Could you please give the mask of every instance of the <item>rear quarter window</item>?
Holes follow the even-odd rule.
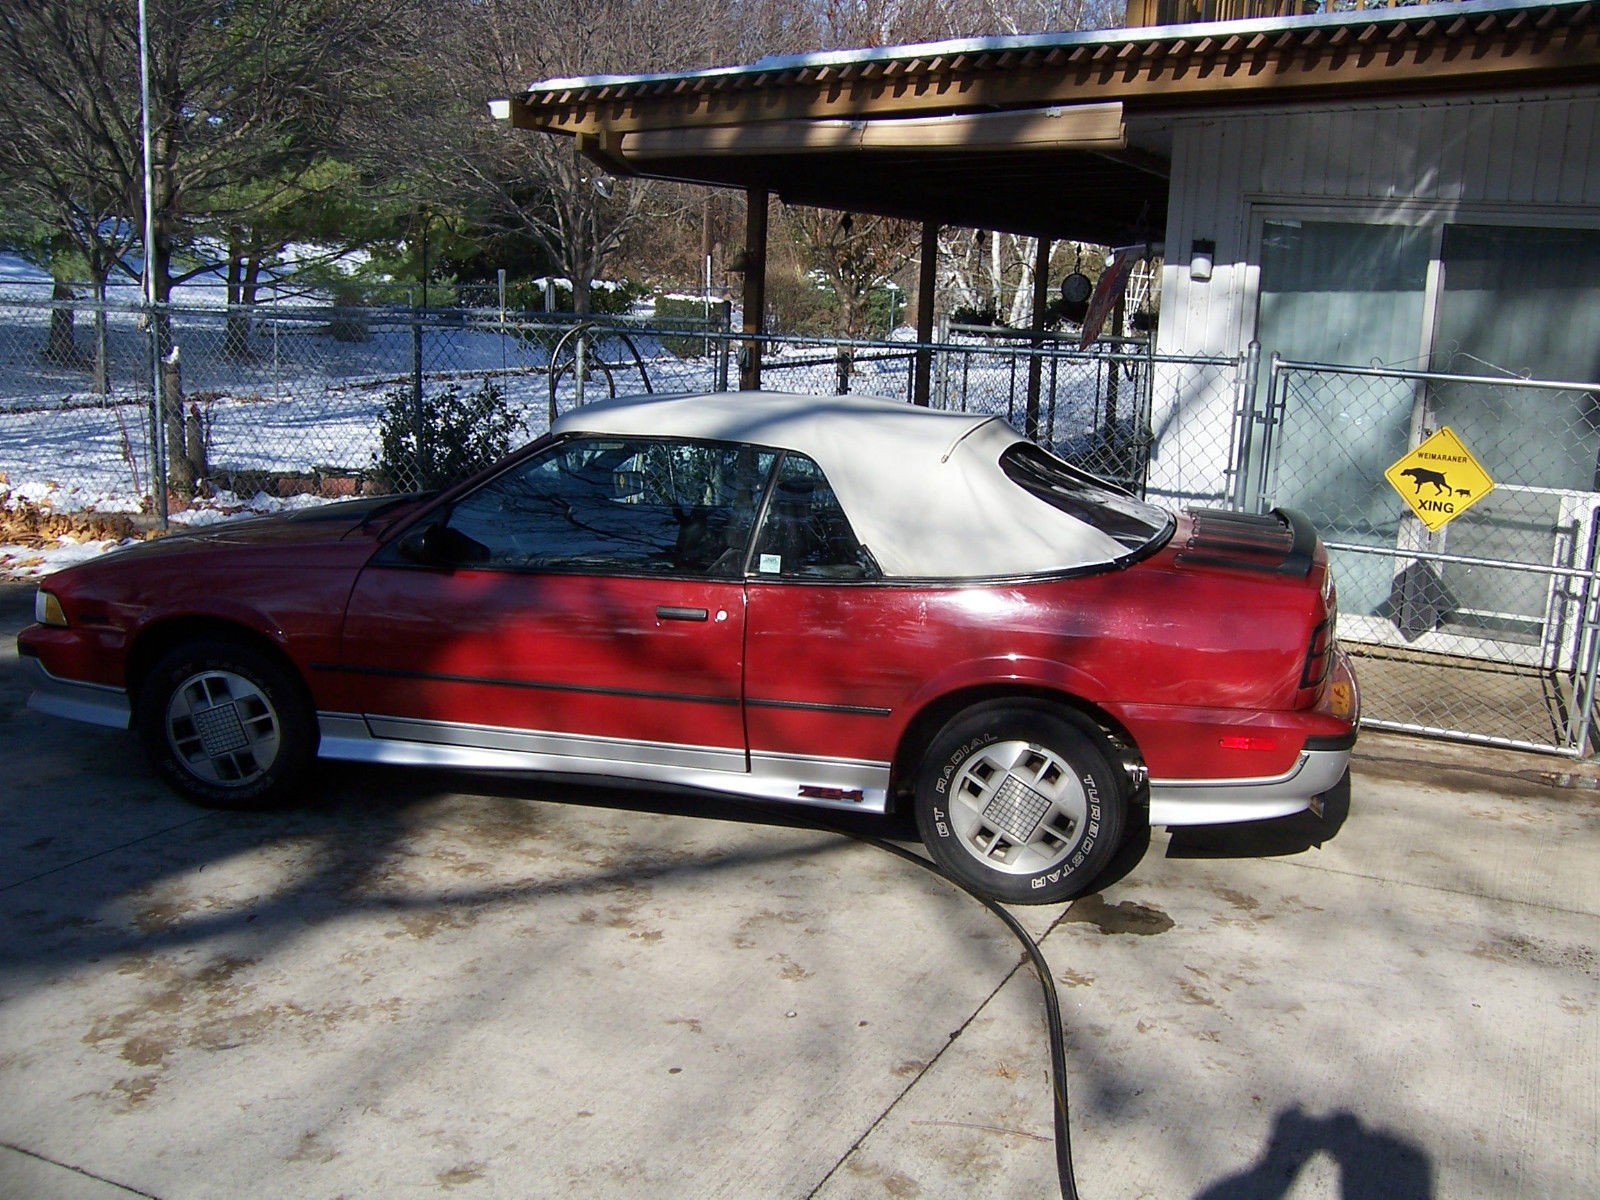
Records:
[[[1018,442],[1001,453],[1000,464],[1007,477],[1018,486],[1053,507],[1101,531],[1131,551],[1143,550],[1169,533],[1175,520],[1169,511],[1147,503],[1082,470],[1063,461],[1034,444]]]

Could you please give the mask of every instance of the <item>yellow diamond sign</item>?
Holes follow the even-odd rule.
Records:
[[[1435,532],[1455,517],[1459,516],[1494,488],[1493,480],[1451,429],[1443,427],[1387,469],[1384,475],[1430,532]]]

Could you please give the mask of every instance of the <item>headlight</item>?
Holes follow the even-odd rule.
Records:
[[[34,615],[35,623],[48,626],[66,627],[68,622],[63,608],[57,596],[42,589],[36,593]]]

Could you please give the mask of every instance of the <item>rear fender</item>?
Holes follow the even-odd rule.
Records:
[[[991,691],[1012,689],[1060,694],[1098,705],[1109,694],[1106,685],[1093,675],[1057,661],[1019,656],[997,656],[965,661],[947,666],[923,685],[907,704],[907,712],[920,713],[959,693],[979,689]]]

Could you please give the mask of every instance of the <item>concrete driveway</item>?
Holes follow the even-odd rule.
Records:
[[[27,713],[13,649],[32,591],[7,584],[0,602],[0,1197],[818,1197],[1047,1197],[1057,1194],[1043,1003],[1016,941],[988,911],[923,870],[865,844],[728,803],[549,783],[353,768],[328,768],[295,812],[242,816],[205,812],[173,799],[148,773],[131,738]],[[1048,955],[1067,1024],[1073,1143],[1084,1198],[1592,1198],[1600,1175],[1600,870],[1600,791],[1559,761],[1368,736],[1342,812],[1255,827],[1157,832],[1130,850],[1115,882],[1069,906],[1017,910]]]

